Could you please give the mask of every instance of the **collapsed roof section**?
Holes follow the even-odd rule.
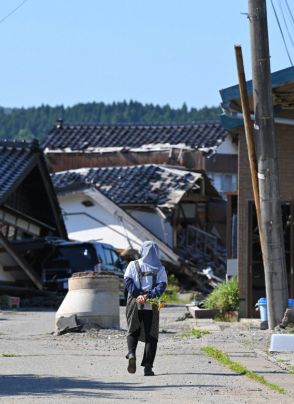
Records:
[[[52,174],[52,179],[56,190],[59,194],[77,190],[95,187],[107,197],[115,203],[119,205],[150,205],[168,208],[173,208],[181,199],[187,191],[194,189],[200,191],[201,185],[204,178],[203,174],[188,171],[177,168],[150,164],[150,165],[119,167],[87,168],[66,171]]]
[[[6,141],[4,140],[0,142],[0,202],[1,212],[3,209],[12,211],[19,216],[25,216],[31,221],[39,222],[44,233],[46,228],[52,235],[65,237],[67,236],[63,220],[53,186],[43,154],[37,141],[29,142]]]
[[[227,133],[220,123],[205,123],[174,125],[142,125],[138,124],[92,125],[66,125],[60,119],[56,125],[48,134],[43,144],[45,153],[62,152],[68,152],[101,153],[119,151],[123,152],[132,151],[141,152],[163,150],[174,148],[199,150],[208,155],[213,154],[221,143],[225,140]]]
[[[67,238],[67,233],[50,176],[41,150],[37,141],[30,142],[0,141],[0,243],[1,247],[0,268],[0,281],[9,282],[19,279],[25,281],[29,278],[38,289],[42,288],[41,280],[28,263],[14,248],[11,241],[47,236],[57,236]],[[8,267],[6,254],[9,258],[10,263]]]

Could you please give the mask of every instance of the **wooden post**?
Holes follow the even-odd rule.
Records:
[[[240,93],[243,115],[245,131],[247,147],[249,162],[251,177],[253,192],[254,199],[256,211],[259,234],[261,249],[263,252],[263,244],[261,224],[260,209],[260,204],[259,191],[257,171],[257,163],[255,147],[253,122],[250,117],[250,111],[248,98],[248,94],[246,85],[246,81],[243,61],[242,50],[240,45],[235,45],[235,51],[239,83]]]
[[[37,287],[38,289],[42,290],[43,288],[41,280],[35,272],[25,260],[19,255],[15,249],[11,244],[3,235],[0,230],[0,242],[9,255],[11,255],[16,262],[33,282]]]
[[[267,20],[266,0],[249,0],[249,14],[251,45],[253,93],[255,122],[254,126],[257,149],[258,173],[261,215],[261,222],[263,241],[263,256],[268,314],[269,328],[273,329],[281,320],[287,307],[288,293],[282,220],[278,173],[276,143],[273,115],[272,96]]]

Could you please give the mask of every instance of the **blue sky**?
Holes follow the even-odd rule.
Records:
[[[0,81],[0,105],[6,107],[26,107],[44,104],[69,106],[82,102],[102,101],[107,103],[132,99],[144,103],[169,104],[173,107],[180,107],[184,102],[190,107],[214,106],[220,103],[219,90],[237,83],[234,44],[242,44],[247,79],[251,78],[250,41],[248,19],[243,13],[248,12],[248,0],[28,0],[15,13],[0,23],[1,68]],[[270,4],[267,0],[271,61],[271,70],[275,71],[291,66]],[[21,3],[21,0],[0,0],[0,20]],[[294,59],[293,47],[291,52]]]

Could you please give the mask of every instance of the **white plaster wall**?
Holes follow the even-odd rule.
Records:
[[[15,281],[15,278],[12,277],[10,273],[4,272],[3,267],[0,263],[0,281]]]
[[[15,276],[14,278],[10,272],[8,272],[4,271],[3,267],[5,266],[9,266],[16,265],[16,264],[12,259],[7,253],[4,252],[0,254],[0,281],[15,281]]]
[[[109,213],[103,206],[99,205],[93,200],[91,200],[94,205],[90,207],[85,207],[81,202],[86,199],[89,200],[89,197],[79,193],[58,197],[63,213],[81,213],[78,215],[64,215],[65,224],[68,232],[69,238],[74,240],[85,241],[95,240],[110,243],[116,248],[120,249],[133,248],[138,248],[144,240],[139,239],[131,230],[126,230],[122,224],[119,218]],[[82,211],[92,216],[102,223],[97,222],[93,219],[82,214]]]
[[[236,144],[232,142],[232,138],[231,135],[228,135],[225,140],[217,149],[216,153],[218,154],[222,154],[237,155],[238,153],[238,148]]]
[[[128,213],[138,221],[145,227],[153,233],[153,234],[173,249],[173,236],[172,227],[170,223],[160,217],[158,213],[154,212],[149,212],[132,209],[128,209]]]

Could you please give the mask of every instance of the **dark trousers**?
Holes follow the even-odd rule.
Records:
[[[153,367],[153,363],[155,358],[157,347],[157,339],[151,336],[150,332],[152,324],[152,318],[153,314],[152,310],[138,310],[138,314],[141,326],[144,327],[145,339],[145,346],[143,359],[141,365],[144,366],[149,366]],[[127,337],[128,352],[135,355],[138,342],[140,334],[140,328],[133,333]]]

